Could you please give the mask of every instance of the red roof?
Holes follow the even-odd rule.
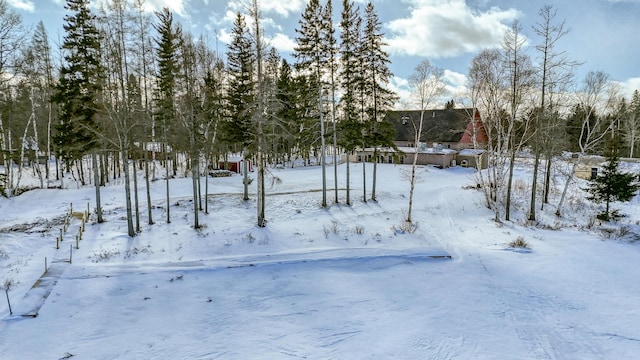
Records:
[[[477,143],[488,143],[488,137],[480,117],[480,113],[476,110],[474,115],[474,119],[468,124],[464,133],[459,143],[470,144],[474,143],[474,136]]]

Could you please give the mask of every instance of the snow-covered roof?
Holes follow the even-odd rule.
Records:
[[[464,150],[460,150],[459,153],[461,155],[480,155],[484,153],[486,151],[483,149],[462,149]]]
[[[418,153],[427,154],[454,154],[458,152],[457,150],[445,148],[441,149],[435,148],[422,148],[420,149],[419,149]],[[398,147],[398,149],[405,153],[415,153],[416,151],[415,147]]]

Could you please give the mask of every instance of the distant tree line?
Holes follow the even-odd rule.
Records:
[[[179,24],[167,8],[153,14],[146,12],[144,0],[106,0],[95,10],[88,0],[67,0],[63,40],[59,48],[54,48],[41,21],[32,33],[25,29],[19,16],[8,7],[6,0],[0,0],[0,147],[5,171],[0,178],[3,192],[11,197],[19,188],[24,171],[33,171],[40,180],[40,187],[61,186],[65,174],[71,174],[79,183],[95,185],[98,222],[103,221],[100,203],[100,188],[116,179],[124,179],[129,236],[140,232],[141,210],[146,202],[146,222],[154,223],[149,184],[158,177],[166,179],[166,221],[170,222],[170,177],[189,175],[193,180],[194,228],[200,227],[198,213],[207,211],[207,182],[201,182],[201,176],[228,159],[229,154],[238,153],[253,161],[256,170],[257,202],[257,226],[266,226],[264,187],[267,167],[272,164],[310,163],[312,158],[319,159],[323,170],[323,206],[328,206],[325,164],[329,155],[334,157],[334,202],[338,203],[337,155],[352,153],[356,148],[393,146],[393,131],[382,120],[386,111],[393,108],[396,96],[387,86],[392,76],[380,22],[371,2],[361,11],[351,0],[344,0],[339,40],[335,34],[331,0],[322,5],[316,0],[310,0],[300,18],[292,64],[271,47],[264,37],[259,1],[253,0],[245,12],[236,15],[226,53],[221,55],[205,36],[196,38]],[[144,180],[147,199],[138,199],[138,188]],[[363,200],[375,197],[375,170],[372,193],[363,193]],[[347,178],[346,204],[352,203]],[[245,200],[250,181],[245,177]]]
[[[556,216],[562,216],[567,191],[583,156],[588,155],[603,155],[612,142],[617,142],[621,156],[637,157],[640,137],[640,96],[637,89],[630,100],[621,96],[619,86],[610,79],[609,75],[601,71],[589,71],[583,79],[575,79],[576,69],[583,64],[572,59],[560,46],[560,41],[569,31],[564,22],[557,18],[557,12],[550,4],[540,8],[537,21],[532,27],[535,37],[527,40],[522,33],[522,24],[515,20],[504,36],[501,48],[483,50],[473,58],[468,76],[468,97],[473,108],[480,109],[484,126],[489,138],[488,151],[490,171],[478,174],[478,182],[484,192],[487,206],[495,211],[495,221],[510,220],[515,160],[517,154],[524,150],[531,154],[533,168],[527,221],[537,222],[536,211],[550,204],[550,193],[553,189],[554,172],[560,172],[566,180],[558,202],[554,205]],[[552,168],[554,160],[562,157],[568,158],[572,164],[570,169]]]

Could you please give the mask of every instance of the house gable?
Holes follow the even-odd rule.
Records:
[[[473,119],[468,123],[465,131],[459,143],[467,145],[466,147],[473,147],[475,140],[475,144],[484,144],[488,143],[488,136],[485,129],[482,121],[480,117],[479,111],[476,110]]]

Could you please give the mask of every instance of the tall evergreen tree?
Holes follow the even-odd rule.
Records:
[[[89,7],[89,0],[67,0],[65,7],[71,13],[65,16],[65,22],[64,29],[66,33],[62,47],[65,53],[64,58],[65,62],[61,68],[59,82],[52,100],[60,105],[60,124],[56,127],[57,133],[54,137],[58,156],[69,166],[72,161],[80,160],[84,154],[91,152],[94,171],[94,179],[96,190],[96,208],[99,222],[103,222],[100,202],[99,179],[96,150],[99,148],[97,115],[101,111],[100,96],[102,88],[103,72],[101,61],[100,35],[95,25],[95,18]]]
[[[294,146],[294,133],[299,120],[297,117],[296,104],[296,95],[295,81],[291,66],[285,59],[282,59],[279,69],[277,83],[276,82],[277,90],[276,97],[281,106],[277,115],[284,129],[280,133],[277,143],[279,150],[285,157],[284,161],[292,161],[292,153]]]
[[[384,35],[381,31],[382,25],[372,3],[370,1],[365,8],[365,22],[362,43],[363,47],[362,57],[364,58],[365,68],[364,85],[368,89],[364,92],[370,95],[368,114],[368,119],[371,123],[369,138],[374,149],[374,160],[372,190],[371,200],[376,200],[376,186],[378,155],[378,150],[381,146],[385,147],[389,146],[393,147],[394,132],[389,129],[388,123],[382,121],[386,111],[392,109],[397,97],[395,93],[387,87],[393,75],[389,68],[390,61],[389,56],[383,48],[387,45],[384,41]]]
[[[320,126],[320,152],[322,171],[322,207],[327,207],[326,184],[326,163],[325,154],[326,150],[325,141],[325,127],[323,103],[324,94],[323,83],[323,77],[326,72],[325,66],[329,57],[327,50],[329,47],[326,42],[328,29],[324,20],[323,11],[318,0],[310,0],[305,9],[299,22],[301,28],[295,29],[298,34],[293,56],[296,58],[296,69],[305,75],[310,77],[312,88],[317,89],[318,103],[317,110]]]
[[[338,174],[337,170],[338,166],[337,154],[338,150],[337,140],[338,136],[337,132],[336,101],[338,67],[338,47],[333,24],[333,13],[332,0],[328,0],[323,12],[323,25],[325,29],[324,33],[325,39],[323,42],[326,49],[327,57],[326,66],[328,71],[331,102],[331,107],[330,111],[331,117],[331,130],[333,145],[333,152],[334,186],[334,202],[338,204]]]
[[[361,75],[358,70],[359,66],[359,60],[358,46],[360,39],[361,25],[362,21],[357,9],[352,0],[343,0],[343,7],[340,25],[341,30],[340,57],[340,84],[343,91],[340,103],[342,109],[341,132],[341,144],[347,152],[346,181],[346,204],[351,205],[350,192],[350,175],[349,156],[357,147],[365,145],[362,141],[364,128],[356,123],[360,122],[357,109],[357,85],[360,81]]]
[[[54,138],[58,155],[69,167],[71,162],[79,159],[98,145],[96,132],[97,128],[96,115],[99,109],[99,95],[102,84],[102,69],[100,61],[100,35],[94,24],[95,18],[88,6],[89,0],[67,0],[65,7],[71,14],[66,15],[64,29],[66,33],[62,47],[65,61],[60,70],[60,78],[54,96],[54,101],[60,104],[60,123],[56,128],[57,132]]]
[[[250,135],[251,127],[252,108],[255,104],[255,86],[254,74],[255,56],[244,15],[237,13],[232,31],[232,39],[227,48],[227,60],[228,78],[227,97],[228,119],[222,125],[222,136],[225,142],[229,146],[229,150],[244,152],[244,189],[243,200],[249,200],[248,191],[249,181],[246,169],[252,144]]]
[[[155,40],[157,46],[156,50],[158,74],[157,75],[157,92],[155,96],[156,102],[156,118],[162,127],[162,133],[164,145],[167,211],[167,223],[171,222],[170,218],[169,159],[169,152],[175,150],[169,142],[169,137],[170,129],[176,120],[175,107],[175,102],[176,78],[179,72],[179,68],[178,49],[180,45],[181,32],[179,27],[174,26],[172,13],[165,6],[162,11],[156,13],[159,23],[154,26],[159,35]]]

